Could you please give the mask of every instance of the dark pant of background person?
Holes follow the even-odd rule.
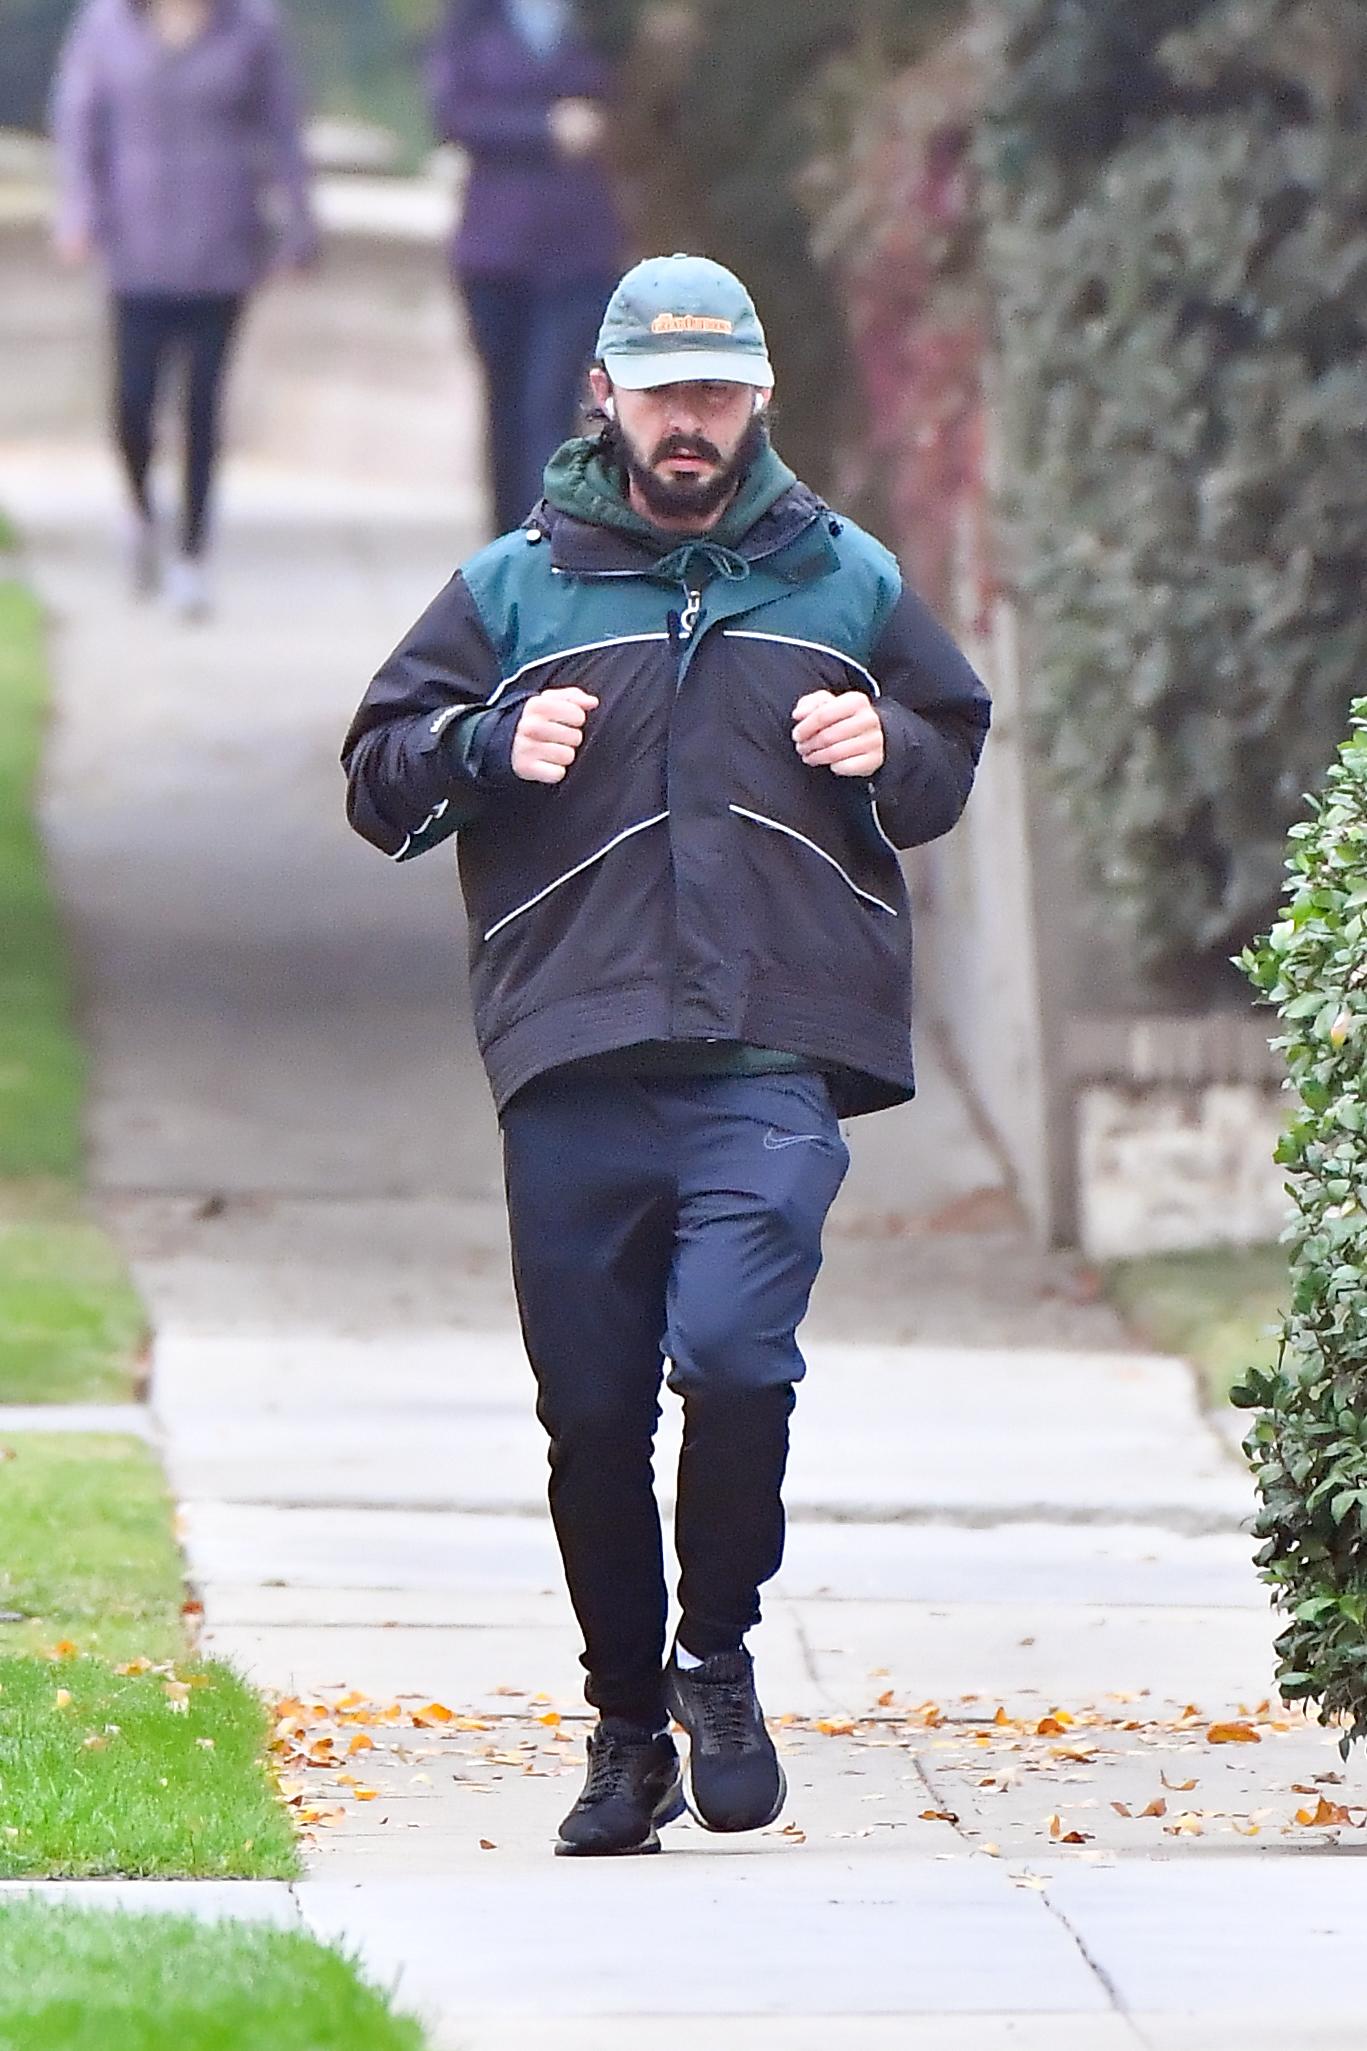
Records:
[[[157,399],[165,367],[174,359],[183,359],[185,370],[185,484],[180,539],[183,554],[197,558],[204,550],[216,459],[221,396],[231,345],[244,302],[241,295],[146,293],[117,294],[114,302],[115,406],[118,441],[135,503],[143,517],[151,517],[149,482]]]
[[[542,496],[544,466],[560,444],[574,432],[602,317],[615,280],[578,280],[552,286],[521,278],[465,274],[459,281],[475,346],[483,366],[487,389],[489,453],[496,533],[508,532],[522,523]]]
[[[514,1273],[523,1332],[539,1390],[538,1416],[551,1437],[550,1505],[574,1608],[585,1638],[586,1698],[606,1715],[664,1728],[662,1673],[668,1620],[661,1526],[652,1477],[664,1356],[685,1409],[674,1537],[681,1567],[679,1641],[699,1659],[736,1648],[760,1616],[758,1590],[780,1567],[786,1530],[781,1494],[795,1384],[806,1370],[795,1339],[820,1264],[822,1227],[849,1163],[825,1080],[817,1074],[677,1080],[590,1077],[563,1070],[518,1094],[502,1117]]]

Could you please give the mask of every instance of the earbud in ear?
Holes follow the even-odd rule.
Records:
[[[757,415],[762,413],[765,409],[765,400],[762,392],[756,391],[753,401],[753,412]]]
[[[602,409],[608,421],[616,421],[616,410],[615,399],[611,396],[607,396],[602,403]]]

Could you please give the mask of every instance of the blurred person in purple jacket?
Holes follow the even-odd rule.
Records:
[[[166,568],[166,589],[174,609],[190,618],[208,609],[204,564],[222,388],[232,343],[248,296],[271,268],[311,262],[317,246],[301,137],[300,103],[293,68],[271,0],[84,0],[69,32],[54,81],[53,122],[59,169],[57,252],[72,265],[98,256],[113,294],[115,429],[131,492],[130,555],[135,589],[149,594],[160,582],[159,545],[149,484],[157,391],[168,360],[179,355],[186,364],[184,501],[176,551]]]
[[[614,80],[612,68],[584,37],[570,0],[454,0],[433,48],[429,83],[439,137],[467,152],[471,167],[463,213],[453,250],[453,266],[486,377],[495,532],[518,526],[542,496],[544,464],[574,428],[587,368],[605,307],[624,262],[624,233],[602,159]]]

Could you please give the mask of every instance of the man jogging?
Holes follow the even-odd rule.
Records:
[[[371,685],[344,747],[352,825],[392,859],[412,859],[458,831],[477,1035],[501,1118],[515,1283],[550,1449],[552,1515],[584,1644],[588,1699],[599,1711],[584,1792],[562,1825],[556,1851],[577,1856],[657,1851],[659,1827],[690,1808],[709,1830],[757,1830],[780,1814],[786,1784],[758,1702],[745,1638],[782,1555],[789,1420],[804,1365],[795,1340],[820,1263],[821,1230],[849,1160],[836,1121],[910,1098],[910,910],[897,852],[948,832],[966,803],[989,718],[986,691],[878,544],[802,486],[770,447],[765,415],[774,380],[758,315],[740,281],[711,261],[682,256],[645,262],[623,279],[608,308],[591,377],[604,432],[561,449],[525,525],[481,552],[452,580]],[[666,1660],[667,1597],[651,1453],[664,1363],[685,1410],[676,1525],[682,1619]],[[684,1779],[668,1725],[671,1712],[691,1739]]]

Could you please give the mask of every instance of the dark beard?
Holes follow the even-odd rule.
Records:
[[[636,485],[641,499],[651,514],[660,519],[695,518],[706,521],[728,503],[768,442],[766,421],[758,415],[752,419],[733,457],[713,477],[666,480],[640,461],[615,422],[609,422],[602,432],[601,445],[606,456]],[[720,460],[720,451],[700,443],[688,444],[713,460]],[[657,460],[662,460],[661,450],[656,451]]]

